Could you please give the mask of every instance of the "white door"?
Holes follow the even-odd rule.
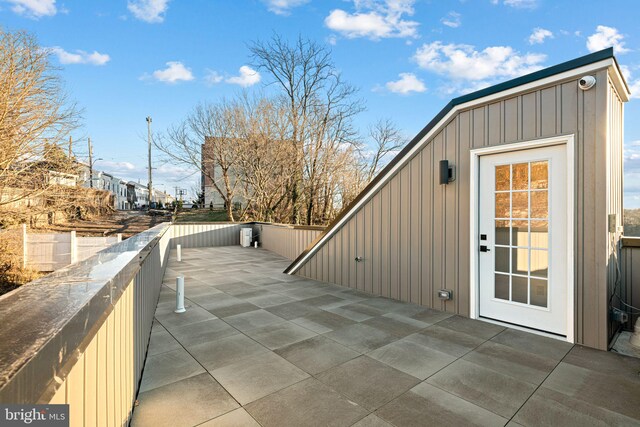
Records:
[[[555,146],[480,156],[479,193],[479,316],[563,336],[567,336],[567,294],[569,287],[567,281],[567,184],[566,145]]]

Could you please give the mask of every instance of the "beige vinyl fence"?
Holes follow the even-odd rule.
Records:
[[[102,250],[122,240],[121,235],[105,237],[77,237],[75,231],[68,233],[27,233],[23,227],[23,266],[38,271],[47,272],[54,271],[87,259]]]
[[[620,309],[628,313],[629,317],[626,327],[632,330],[639,316],[637,308],[640,308],[640,237],[624,237],[622,240],[621,263],[621,284],[622,288],[620,293],[625,300],[626,306],[620,302]]]

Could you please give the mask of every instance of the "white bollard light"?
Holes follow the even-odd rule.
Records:
[[[181,262],[182,258],[181,253],[181,246],[179,243],[177,246],[177,261],[180,262]]]
[[[186,311],[184,304],[184,276],[178,276],[176,280],[176,308],[175,313],[182,313]]]

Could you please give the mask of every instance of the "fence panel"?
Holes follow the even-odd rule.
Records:
[[[305,250],[323,231],[323,227],[297,227],[284,225],[266,224],[255,224],[254,229],[259,236],[260,241],[263,248],[276,253],[292,261]]]
[[[45,234],[28,234],[26,245],[26,266],[35,270],[42,271],[53,271],[65,267],[71,263],[71,233],[47,233]]]
[[[640,307],[640,238],[635,238],[623,237],[623,245],[621,255],[621,263],[622,287],[621,294],[625,298],[626,303],[634,307]],[[632,329],[639,315],[637,310],[627,307],[619,307],[630,314],[627,326]]]
[[[114,236],[107,237],[77,237],[77,255],[78,261],[84,260],[94,255],[98,252],[118,242],[118,238]]]
[[[252,226],[242,223],[186,223],[182,224],[172,224],[173,238],[171,242],[171,247],[175,248],[178,243],[184,248],[213,247],[239,245],[240,241],[239,232],[242,227]]]

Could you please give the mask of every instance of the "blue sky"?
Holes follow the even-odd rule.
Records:
[[[356,121],[362,129],[379,118],[393,119],[409,138],[419,131],[452,97],[613,45],[635,95],[640,97],[640,10],[636,1],[468,0],[444,1],[413,0],[67,0],[0,0],[0,25],[8,30],[28,30],[37,36],[41,45],[51,48],[54,62],[59,65],[71,96],[84,111],[84,127],[75,135],[82,143],[77,152],[86,156],[85,139],[91,135],[98,167],[124,178],[146,182],[146,116],[153,116],[153,131],[160,131],[182,119],[197,102],[218,100],[245,90],[250,92],[264,90],[269,79],[252,69],[246,45],[255,40],[269,38],[275,31],[288,39],[301,35],[330,45],[336,65],[347,80],[358,87],[367,109]],[[634,98],[626,105],[625,154],[625,208],[640,208],[640,101]],[[175,185],[190,189],[197,183],[197,176],[175,166],[156,164],[154,180],[161,189],[172,190]]]

